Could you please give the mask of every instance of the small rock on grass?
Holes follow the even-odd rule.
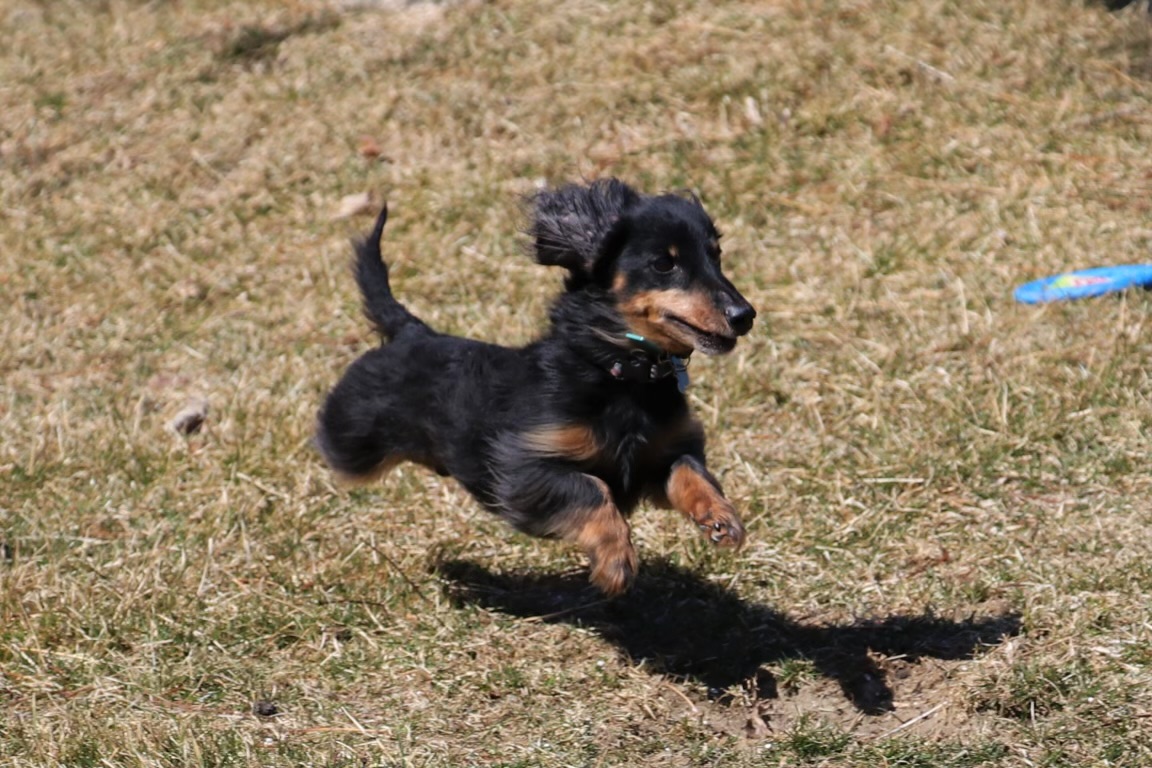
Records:
[[[263,699],[256,701],[253,705],[253,713],[260,717],[273,717],[281,713],[277,704],[272,701]]]
[[[188,402],[184,408],[166,424],[167,428],[176,434],[186,436],[198,433],[206,420],[209,409],[209,402],[202,398],[194,398]]]

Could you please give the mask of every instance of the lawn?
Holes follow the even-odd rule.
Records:
[[[15,768],[106,766],[906,766],[911,768],[1152,765],[1152,299],[1140,291],[1069,304],[1022,306],[1010,296],[1017,283],[1073,268],[1152,261],[1152,22],[1141,7],[1116,13],[1075,0],[643,2],[322,0],[0,0],[0,763]],[[590,589],[578,551],[511,532],[447,479],[410,465],[363,489],[340,488],[310,445],[317,406],[346,365],[376,342],[359,311],[347,241],[371,226],[370,208],[387,199],[392,213],[384,248],[398,296],[435,328],[510,345],[540,334],[563,276],[525,257],[523,197],[541,184],[616,175],[647,191],[695,190],[723,231],[728,274],[760,311],[755,330],[727,358],[693,358],[690,400],[708,430],[711,465],[749,524],[742,552],[716,552],[676,515],[644,508],[633,519],[643,570],[632,593],[607,602]],[[192,408],[204,419],[198,430],[173,430]]]

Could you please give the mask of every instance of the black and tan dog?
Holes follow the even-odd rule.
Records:
[[[354,362],[328,397],[320,414],[317,444],[330,466],[346,479],[370,480],[402,461],[413,461],[455,478],[483,505],[529,535],[575,541],[590,557],[590,581],[610,596],[628,589],[638,567],[627,518],[642,498],[681,511],[717,545],[740,546],[745,535],[741,520],[705,466],[703,430],[689,413],[684,395],[686,358],[693,352],[725,354],[752,328],[755,311],[722,273],[718,231],[698,200],[673,195],[645,196],[614,179],[542,192],[534,197],[531,230],[536,261],[568,269],[566,289],[553,304],[549,332],[526,347],[514,349],[437,333],[393,299],[379,246],[388,210],[382,211],[369,238],[357,244],[356,274],[367,315],[387,342]]]

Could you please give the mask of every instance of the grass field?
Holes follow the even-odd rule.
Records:
[[[1012,303],[1015,284],[1068,268],[1149,261],[1152,232],[1152,24],[1136,7],[1117,14],[1072,0],[540,2],[0,0],[0,764],[7,766],[916,766],[1152,766],[1152,322],[1144,293],[1037,308]],[[709,433],[711,463],[748,522],[749,545],[737,555],[714,552],[679,518],[649,509],[634,518],[644,569],[633,593],[608,603],[589,590],[577,552],[510,532],[447,480],[410,466],[365,489],[337,488],[309,443],[319,402],[345,365],[375,342],[358,309],[346,243],[372,220],[347,214],[346,197],[366,194],[393,207],[385,245],[398,295],[436,328],[513,345],[538,334],[561,278],[523,257],[521,196],[539,184],[613,174],[649,191],[696,189],[723,231],[729,273],[761,312],[756,329],[730,357],[694,359],[691,398]],[[197,401],[209,409],[199,432],[178,436],[166,425]]]

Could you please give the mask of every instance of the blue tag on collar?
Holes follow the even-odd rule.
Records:
[[[671,361],[676,374],[677,387],[681,393],[685,393],[690,383],[689,375],[687,369],[687,364],[684,359],[676,356],[672,356]]]

